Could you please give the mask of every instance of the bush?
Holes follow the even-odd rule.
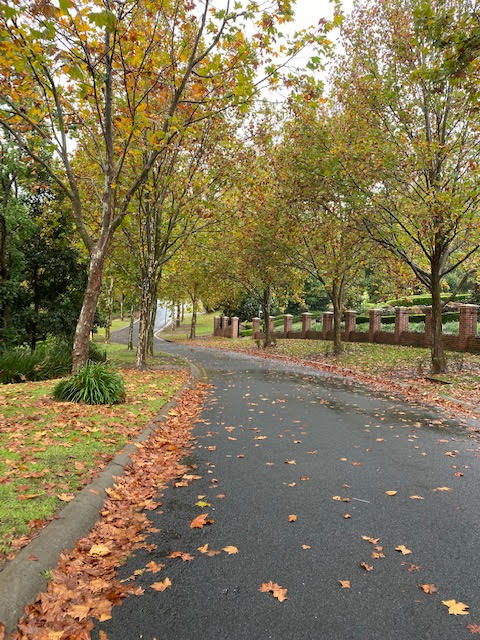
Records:
[[[432,299],[430,295],[424,294],[426,295],[414,295],[396,299],[387,300],[383,305],[387,307],[394,307],[401,306],[399,307],[422,306],[431,306],[432,303]],[[461,293],[463,294],[458,294],[453,297],[453,301],[464,302],[471,298],[471,294],[467,293]],[[440,298],[444,301],[448,300],[452,295],[448,293],[442,293]]]
[[[57,383],[53,390],[53,397],[58,400],[90,404],[117,404],[125,401],[125,391],[124,382],[121,376],[108,368],[104,363],[89,362],[76,373],[76,374]]]
[[[52,379],[66,375],[71,371],[72,363],[72,344],[68,341],[55,338],[50,338],[38,344],[34,352],[27,347],[19,347],[0,353],[0,383],[6,384],[27,381],[36,381]],[[96,362],[105,362],[107,353],[94,343],[89,344],[89,360]]]

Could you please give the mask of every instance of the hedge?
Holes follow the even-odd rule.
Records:
[[[394,307],[427,306],[431,306],[432,302],[432,297],[429,295],[415,295],[411,296],[407,296],[402,298],[387,300],[383,305],[387,307]],[[471,295],[468,293],[456,294],[452,299],[452,301],[462,301],[464,302],[470,299]],[[441,300],[449,300],[452,295],[448,293],[441,293]]]

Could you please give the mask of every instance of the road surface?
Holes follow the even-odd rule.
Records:
[[[473,638],[467,624],[480,624],[480,491],[480,442],[460,424],[352,384],[304,369],[225,352],[202,350],[156,341],[156,348],[192,359],[203,366],[214,389],[195,431],[198,445],[188,461],[201,478],[182,488],[170,488],[164,493],[162,513],[148,512],[159,532],[150,538],[158,547],[153,553],[139,551],[119,571],[124,578],[153,560],[167,564],[160,574],[143,573],[136,581],[146,589],[143,597],[132,597],[113,609],[113,619],[97,626],[112,640],[264,640],[430,640]],[[269,580],[289,590],[283,603],[258,588]],[[470,606],[470,615],[450,615],[442,601],[457,600]],[[193,517],[206,512],[216,522],[200,530],[188,527]],[[209,556],[196,550],[206,544],[215,551],[234,545],[239,553]],[[149,585],[168,576],[173,585],[162,594],[151,589]],[[175,550],[196,555],[191,563],[165,557]],[[439,593],[424,593],[418,584],[435,584]],[[196,507],[199,496],[212,506]],[[342,588],[339,580],[350,580],[350,588]],[[119,340],[125,340],[126,331],[116,333]]]

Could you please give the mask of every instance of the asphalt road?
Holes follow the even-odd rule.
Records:
[[[97,626],[94,637],[103,629],[110,640],[228,640],[322,640],[457,639],[473,637],[466,625],[480,623],[480,585],[479,562],[480,536],[480,443],[460,424],[348,383],[275,362],[157,342],[160,350],[189,357],[204,366],[214,389],[195,432],[198,444],[188,462],[201,478],[187,487],[167,489],[160,512],[148,512],[160,532],[150,537],[157,551],[136,553],[119,572],[125,578],[152,560],[167,564],[159,574],[145,573],[135,581],[146,589],[143,596],[131,597],[113,611],[113,619]],[[268,580],[288,589],[287,600],[280,602],[258,588]],[[441,601],[454,599],[470,606],[470,615],[451,615]],[[207,556],[196,549],[208,543],[210,549],[219,550],[230,545],[238,547],[238,554]],[[203,512],[216,522],[201,529],[190,529],[190,521]],[[164,592],[155,592],[149,585],[168,576],[173,585]],[[174,550],[195,554],[193,562],[165,558]],[[417,585],[434,583],[439,593],[425,594]],[[338,580],[349,580],[352,588],[343,590]],[[401,544],[412,552],[405,555],[394,549]],[[195,506],[201,495],[210,507]],[[374,568],[370,572],[360,567],[361,561]],[[376,546],[362,537],[379,538]],[[334,500],[333,496],[349,498],[349,502]],[[289,522],[289,514],[298,516],[296,522]],[[386,557],[371,558],[372,551]],[[398,491],[393,497],[385,491]]]

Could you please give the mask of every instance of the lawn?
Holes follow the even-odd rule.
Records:
[[[160,336],[167,339],[180,340],[188,339],[190,331],[191,313],[185,313],[184,322],[180,327],[176,328],[172,331],[172,326],[160,332]],[[214,316],[219,314],[211,313],[198,313],[197,316],[196,333],[197,337],[208,336],[213,336],[213,332]]]
[[[166,356],[158,355],[151,362],[156,369],[139,372],[129,366],[135,357],[121,345],[106,345],[109,360],[124,375],[127,398],[124,404],[112,406],[92,406],[54,401],[50,396],[54,381],[32,382],[0,386],[0,559],[24,545],[35,528],[50,518],[67,502],[130,440],[136,435],[186,381],[189,374],[185,369],[171,368],[172,361]]]
[[[126,315],[123,321],[119,318],[112,319],[111,332],[121,329],[129,325],[129,319]],[[95,337],[95,341],[103,341],[105,336],[105,327],[97,327],[97,331],[94,335]]]

